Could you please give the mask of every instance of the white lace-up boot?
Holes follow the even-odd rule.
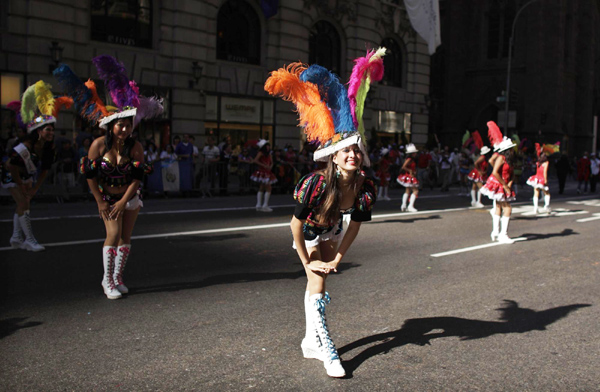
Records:
[[[45,247],[38,243],[36,239],[33,234],[29,212],[29,210],[26,210],[23,215],[18,217],[19,222],[22,230],[25,235],[25,241],[22,243],[21,248],[30,251],[36,252],[45,250]]]
[[[496,241],[498,238],[500,231],[500,221],[501,217],[498,215],[494,214],[492,215],[493,223],[493,229],[490,235],[492,241]]]
[[[401,209],[402,212],[406,211],[407,207],[407,203],[408,201],[409,195],[408,193],[404,193],[402,200],[402,204]]]
[[[533,198],[533,212],[534,214],[538,214],[538,197],[534,195]]]
[[[114,279],[115,259],[117,255],[117,247],[109,246],[103,246],[103,259],[104,273],[102,283],[103,290],[108,299],[118,299],[122,297],[121,293],[117,289],[115,285]]]
[[[17,213],[15,213],[13,219],[13,234],[11,238],[10,237],[10,242],[11,246],[15,249],[19,249],[21,248],[24,241],[25,241],[25,237],[21,228],[19,217]]]
[[[475,207],[479,208],[483,208],[484,206],[485,205],[481,203],[481,189],[480,187],[477,191],[477,200],[475,206]]]
[[[313,321],[322,345],[321,349],[323,357],[323,363],[328,376],[338,378],[346,375],[336,348],[329,334],[325,313],[325,307],[329,298],[323,298],[322,294],[315,294],[309,297],[309,301],[313,315]]]
[[[306,291],[304,300],[306,323],[306,333],[304,338],[302,341],[301,346],[304,358],[313,359],[317,359],[323,362],[324,358],[322,352],[322,347],[321,342],[313,321],[313,312],[310,306],[309,297],[309,291]]]
[[[498,242],[505,244],[512,244],[515,242],[509,237],[508,237],[507,233],[510,217],[504,217],[504,216],[500,218],[501,224],[501,229],[500,233],[498,237]]]
[[[113,278],[116,287],[118,291],[122,294],[126,294],[129,292],[128,288],[124,285],[122,277],[125,267],[127,261],[129,256],[131,245],[129,244],[124,244],[119,246],[117,250],[117,255],[115,260],[115,264]]]
[[[391,199],[388,194],[389,186],[385,186],[384,188],[383,186],[383,195],[382,200],[386,201],[390,201]]]
[[[472,189],[470,193],[471,195],[471,206],[475,207],[476,205],[476,191]]]
[[[419,211],[414,207],[414,204],[417,198],[417,196],[413,193],[412,195],[411,193],[409,204],[407,210],[407,211],[411,212],[415,212]]]
[[[551,212],[550,205],[550,195],[544,195],[544,212],[549,213]]]

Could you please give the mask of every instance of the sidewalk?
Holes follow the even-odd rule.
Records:
[[[159,197],[144,198],[143,213],[172,210],[175,211],[187,210],[252,209],[256,204],[256,194],[244,195],[219,196],[211,197],[185,197],[177,196],[165,198]],[[97,213],[97,204],[92,200],[58,203],[55,199],[47,199],[32,200],[32,218],[47,217],[93,215]],[[470,201],[470,196],[458,195],[459,189],[455,186],[450,188],[450,192],[441,192],[439,188],[430,189],[426,187],[419,192],[419,198],[451,198],[464,200],[467,205]],[[576,196],[577,181],[568,181],[563,195],[558,195],[558,183],[557,179],[550,179],[550,186],[553,199]],[[270,200],[270,206],[293,206],[294,202],[291,194],[272,194]],[[5,197],[0,207],[0,220],[11,220],[14,212],[14,205],[11,199]],[[532,187],[525,185],[518,188],[517,201],[531,200],[533,192]],[[401,201],[404,189],[400,187],[389,190],[389,195],[392,201]],[[595,194],[587,194],[592,198]]]

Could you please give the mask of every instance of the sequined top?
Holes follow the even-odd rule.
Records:
[[[119,187],[131,184],[133,180],[143,180],[144,170],[150,165],[144,165],[142,162],[128,159],[116,165],[111,162],[106,156],[93,160],[91,160],[86,157],[82,157],[80,163],[80,173],[85,174],[87,179],[98,178],[98,181],[101,186],[115,187]]]
[[[314,240],[317,236],[336,229],[336,234],[342,230],[342,218],[341,213],[337,222],[330,222],[327,224],[320,224],[317,218],[318,211],[325,199],[325,179],[323,175],[318,173],[311,173],[302,178],[295,188],[293,197],[297,204],[295,209],[294,216],[301,220],[305,220],[303,227],[304,238],[308,241]],[[373,180],[366,178],[358,192],[353,206],[345,211],[339,211],[343,214],[351,214],[351,220],[358,222],[370,221],[372,208],[376,201],[376,196],[377,192]]]

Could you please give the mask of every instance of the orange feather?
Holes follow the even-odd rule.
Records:
[[[95,106],[91,117],[97,118],[107,116],[110,114],[99,97],[97,93],[96,85],[93,80],[89,79],[85,83],[86,87],[92,92],[92,97],[90,100],[90,102],[95,104]]]
[[[69,97],[65,96],[63,96],[54,99],[54,106],[53,113],[52,115],[56,118],[58,115],[58,113],[63,107],[66,109],[72,108],[71,107],[73,103],[73,99]]]

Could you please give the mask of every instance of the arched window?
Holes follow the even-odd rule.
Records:
[[[256,12],[247,2],[240,0],[230,0],[225,3],[219,11],[217,18],[217,59],[258,65],[260,64],[261,32],[261,27],[259,18]]]
[[[382,41],[382,46],[387,49],[386,54],[383,58],[385,71],[382,83],[386,85],[398,87],[403,87],[403,74],[404,70],[403,57],[403,53],[399,44],[393,38],[387,38]]]
[[[309,63],[320,65],[335,73],[340,77],[341,67],[341,41],[338,33],[333,25],[325,21],[318,21],[313,27],[310,32],[309,41]]]

